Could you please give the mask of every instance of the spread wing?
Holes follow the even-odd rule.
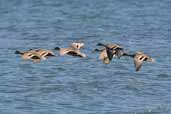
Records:
[[[100,52],[99,59],[103,61],[103,63],[107,64],[111,62],[110,61],[107,54],[106,49],[102,49],[104,50]]]
[[[51,51],[46,51],[48,52],[46,56],[55,56],[55,54]]]
[[[84,58],[87,56],[83,53],[79,52],[75,53],[78,54],[76,56]]]
[[[117,51],[115,53],[118,58],[121,58],[119,57],[123,56],[124,52],[123,54],[123,49],[122,48],[118,48],[114,50]]]
[[[48,50],[42,49],[40,49],[36,51],[37,54],[44,57],[51,56],[55,56],[54,53]]]
[[[142,65],[142,63],[143,61],[138,60],[136,56],[134,59],[134,64],[137,72],[138,71],[139,71]]]
[[[71,50],[67,48],[61,48],[59,52],[60,55],[62,56],[70,52]]]
[[[104,50],[100,52],[99,58],[100,60],[104,60],[107,56],[106,49],[104,49]]]

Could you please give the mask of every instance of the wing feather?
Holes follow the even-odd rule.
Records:
[[[134,59],[134,64],[137,72],[138,71],[139,71],[142,65],[142,61],[138,60],[136,56]]]
[[[60,55],[62,56],[70,52],[70,49],[66,48],[61,48],[59,52]]]

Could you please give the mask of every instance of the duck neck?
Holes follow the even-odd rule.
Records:
[[[102,46],[106,47],[106,45],[101,43],[98,43],[97,46]]]
[[[136,54],[132,54],[124,53],[123,56],[126,56],[133,57],[134,59],[135,55]]]
[[[135,54],[129,54],[127,55],[134,58],[135,56]]]
[[[16,54],[18,54],[23,55],[24,53],[17,50],[15,53]]]
[[[54,50],[58,50],[59,52],[60,48],[59,47],[55,47]]]

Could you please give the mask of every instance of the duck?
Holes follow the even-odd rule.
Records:
[[[35,51],[37,56],[38,56],[43,60],[44,60],[50,57],[55,56],[55,55],[52,51],[44,49],[36,49],[33,51]]]
[[[103,61],[103,63],[107,64],[111,63],[109,62],[112,61],[113,57],[118,57],[119,59],[122,55],[123,56],[127,54],[123,52],[123,49],[120,45],[116,44],[108,44],[98,43],[97,46],[101,46],[105,47],[101,49],[96,49],[94,50],[100,52],[99,59]]]
[[[71,46],[67,48],[63,48],[57,47],[54,49],[59,51],[59,55],[62,56],[67,55],[74,56],[82,58],[86,58],[86,54],[80,52],[80,49],[84,47],[84,43],[80,43],[74,42],[69,45]]]
[[[126,55],[129,56],[133,58],[134,62],[135,70],[138,71],[141,69],[143,62],[154,62],[155,60],[155,59],[146,54],[145,54],[142,52],[139,51],[137,52],[136,53],[131,55],[130,54]]]
[[[18,54],[22,56],[20,57],[24,60],[31,60],[36,63],[39,62],[40,62],[41,58],[36,54],[35,50],[31,50],[33,49],[23,52],[17,50],[16,52],[15,50],[15,54]]]
[[[16,54],[20,54],[22,58],[22,59],[27,60],[34,60],[32,61],[36,63],[41,61],[42,60],[46,60],[48,57],[55,56],[55,55],[52,51],[44,49],[30,49],[30,50],[23,52],[17,50],[15,53]]]

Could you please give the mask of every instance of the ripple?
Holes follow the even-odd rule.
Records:
[[[156,76],[160,79],[166,80],[164,79],[170,80],[171,79],[171,75],[167,74],[160,74]]]

